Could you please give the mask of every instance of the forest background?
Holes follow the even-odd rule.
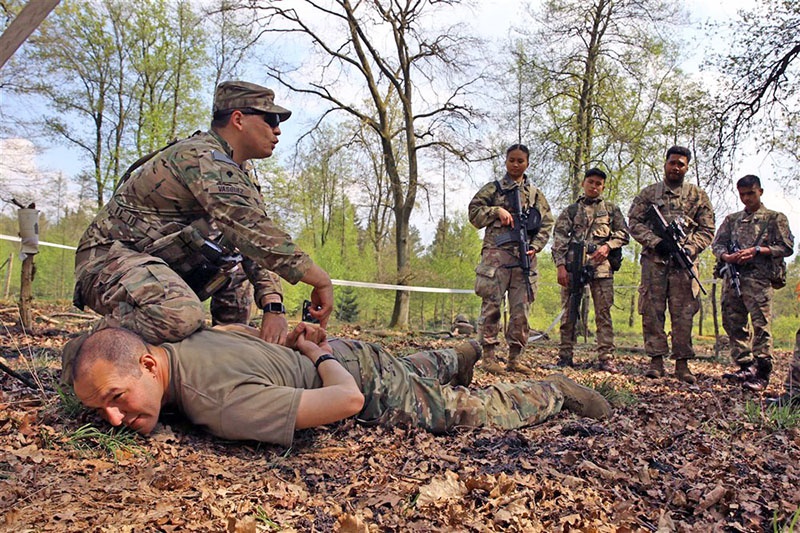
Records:
[[[592,3],[558,0],[524,5],[491,3],[491,10],[467,2],[437,1],[383,3],[216,1],[147,1],[135,3],[63,1],[0,73],[0,215],[0,234],[17,235],[12,197],[41,209],[40,240],[73,246],[128,164],[169,141],[207,128],[212,90],[221,79],[241,78],[275,87],[279,102],[296,112],[283,129],[277,157],[254,163],[270,214],[335,279],[470,290],[482,237],[466,220],[466,204],[481,184],[502,175],[504,147],[521,139],[532,149],[529,176],[543,189],[556,215],[577,197],[584,169],[597,165],[610,171],[606,196],[626,210],[637,190],[662,178],[664,149],[673,144],[689,145],[695,155],[688,178],[709,191],[720,224],[726,214],[740,209],[733,182],[740,176],[765,167],[770,174],[764,203],[785,210],[797,184],[798,139],[797,60],[800,49],[800,8],[796,3],[767,0],[721,23],[702,23],[679,2],[596,0]],[[476,319],[481,301],[473,295],[336,287],[337,319],[375,326],[445,330],[458,312]],[[71,299],[73,252],[44,246],[36,259],[35,298],[50,300]],[[632,243],[616,281],[615,327],[623,332],[641,331],[635,306],[640,248]],[[540,284],[530,323],[545,330],[557,315],[561,304],[548,249],[539,256]],[[800,262],[790,263],[788,288],[777,293],[775,335],[779,344],[792,340],[800,310],[794,289],[800,279]],[[5,298],[18,291],[19,265],[16,243],[0,239],[0,280]],[[287,308],[297,313],[308,288],[285,284]],[[713,333],[712,298],[705,298],[698,334]],[[24,3],[3,1],[0,28],[7,26]],[[56,146],[59,161],[47,161],[43,170],[32,162],[39,152]],[[701,278],[710,287],[713,259],[707,251],[700,259]],[[496,26],[496,11],[513,10],[511,26]],[[787,212],[798,232],[796,213]]]

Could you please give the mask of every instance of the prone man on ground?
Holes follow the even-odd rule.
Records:
[[[607,401],[596,391],[582,386],[558,373],[543,380],[496,384],[483,390],[468,390],[476,360],[480,359],[480,346],[471,340],[454,348],[422,352],[397,359],[377,345],[351,340],[326,338],[325,329],[303,322],[287,335],[291,348],[262,341],[256,329],[238,324],[199,330],[180,342],[152,345],[140,336],[122,328],[106,328],[90,334],[76,351],[64,353],[63,372],[73,383],[75,393],[85,406],[96,409],[108,421],[148,435],[156,425],[162,408],[169,406],[184,414],[189,420],[214,435],[231,440],[256,440],[290,447],[296,430],[328,424],[354,416],[361,423],[414,426],[439,434],[459,427],[493,426],[510,429],[539,423],[563,409],[597,419],[607,418],[612,411]]]
[[[211,129],[169,145],[137,161],[121,179],[110,201],[104,206],[82,236],[76,253],[75,304],[80,308],[86,305],[105,316],[96,329],[109,325],[128,328],[152,343],[181,340],[200,328],[205,320],[204,299],[211,298],[211,311],[214,324],[248,323],[252,299],[264,312],[260,334],[266,341],[283,342],[288,331],[280,281],[275,273],[291,283],[303,282],[313,286],[311,314],[325,325],[333,308],[333,291],[330,276],[293,243],[290,236],[275,226],[268,216],[257,180],[245,170],[250,159],[270,158],[277,143],[281,124],[289,118],[292,112],[274,103],[274,91],[248,82],[230,81],[221,83],[215,91]]]

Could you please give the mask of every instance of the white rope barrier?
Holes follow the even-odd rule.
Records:
[[[470,289],[459,289],[413,286],[364,282],[334,279],[332,279],[333,285],[342,286],[347,286],[359,288],[367,288],[383,290],[399,290],[413,292],[441,293],[458,294],[474,294],[474,290]],[[38,245],[71,250],[76,250],[76,247],[61,244],[39,241]],[[6,240],[14,242],[22,242],[19,237],[0,234],[0,240]],[[630,285],[615,285],[614,289],[638,289],[638,286]],[[703,280],[703,284],[717,284],[720,280],[713,279],[711,280]],[[540,283],[540,285],[551,286],[559,286],[554,283]]]

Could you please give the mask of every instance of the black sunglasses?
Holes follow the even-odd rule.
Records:
[[[279,127],[280,123],[280,116],[275,113],[265,113],[265,112],[253,109],[242,109],[241,112],[246,115],[261,115],[264,121],[273,129]]]

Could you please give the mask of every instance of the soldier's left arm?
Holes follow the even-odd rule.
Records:
[[[566,257],[569,245],[572,235],[574,221],[570,220],[568,209],[566,209],[559,214],[556,220],[553,231],[553,242],[551,248],[551,252],[555,266],[566,265]]]
[[[787,217],[782,213],[776,213],[772,235],[774,236],[774,240],[768,244],[769,252],[773,257],[788,257],[794,253],[794,237],[791,231]]]
[[[698,206],[692,218],[694,224],[687,236],[686,248],[693,257],[697,257],[701,252],[711,244],[715,230],[715,217],[712,205],[706,193],[698,188]]]
[[[629,229],[621,210],[617,205],[614,205],[611,215],[611,233],[609,238],[606,242],[610,249],[620,248],[628,244],[630,240],[630,234]]]
[[[532,185],[535,195],[534,206],[539,210],[542,220],[540,229],[536,236],[531,243],[531,247],[538,253],[545,247],[549,239],[555,223],[555,220],[549,205],[543,193],[536,187]]]

